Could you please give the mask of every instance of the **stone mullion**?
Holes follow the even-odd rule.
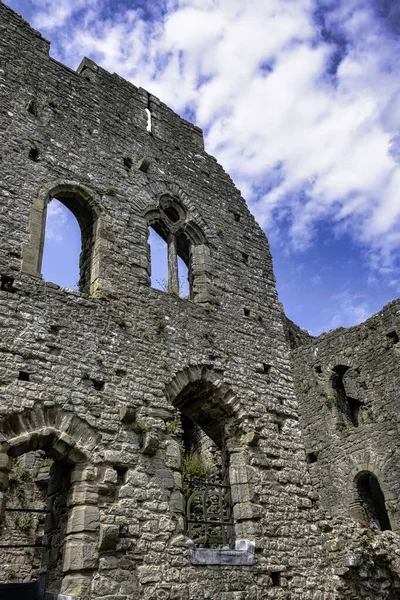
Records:
[[[168,247],[168,292],[174,294],[179,295],[179,288],[178,265],[177,242],[175,235],[169,234],[167,241]]]

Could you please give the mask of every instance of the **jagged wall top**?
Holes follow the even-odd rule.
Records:
[[[67,70],[82,80],[82,94],[90,94],[90,84],[97,84],[96,93],[99,93],[99,88],[104,90],[104,99],[108,98],[113,103],[113,90],[118,91],[118,96],[129,109],[132,124],[139,127],[146,128],[147,124],[146,107],[152,114],[152,133],[155,137],[165,141],[173,139],[178,144],[196,150],[204,149],[203,133],[201,129],[179,116],[155,96],[143,89],[127,81],[115,73],[110,73],[88,58],[83,59],[76,72],[68,67],[49,56],[50,44],[42,35],[0,0],[0,11],[3,15],[0,20],[0,29],[5,28],[3,39],[7,39],[6,28],[11,28],[21,37],[21,52],[36,52],[47,55],[55,68]]]

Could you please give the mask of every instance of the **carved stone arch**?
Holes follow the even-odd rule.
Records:
[[[362,521],[365,517],[365,513],[363,509],[358,486],[359,479],[365,474],[370,474],[374,476],[378,482],[383,494],[386,507],[398,507],[399,498],[394,490],[391,490],[388,484],[386,473],[388,469],[388,463],[393,456],[388,455],[380,459],[368,451],[356,455],[350,456],[352,466],[349,472],[348,478],[347,489],[350,490],[350,511],[352,516],[357,520]],[[393,528],[397,530],[400,524],[398,515],[394,517],[391,515],[390,519],[395,526]]]
[[[240,401],[229,385],[224,381],[223,372],[213,369],[208,365],[201,364],[194,366],[189,366],[177,372],[165,387],[165,395],[172,405],[179,409],[182,414],[189,416],[222,451],[225,456],[227,468],[227,477],[224,482],[229,484],[233,519],[236,544],[240,544],[239,540],[244,539],[250,540],[255,538],[258,533],[257,512],[251,501],[252,495],[250,491],[250,479],[247,468],[249,463],[248,448],[241,440]]]
[[[96,193],[85,185],[75,180],[57,179],[41,187],[32,205],[29,226],[29,242],[23,249],[22,258],[22,272],[41,278],[41,271],[47,212],[47,206],[51,199],[55,198],[65,205],[75,216],[81,229],[82,243],[82,248],[80,260],[80,278],[79,287],[82,292],[94,295],[99,291],[99,279],[101,247],[101,239],[100,232],[104,225],[103,213]]]
[[[58,592],[73,597],[78,596],[83,600],[89,597],[93,571],[97,568],[99,557],[99,545],[100,513],[97,505],[98,491],[95,466],[91,463],[91,458],[102,437],[85,422],[75,415],[58,409],[36,405],[31,409],[4,416],[0,422],[0,502],[1,506],[0,521],[4,516],[9,473],[12,468],[12,459],[30,451],[43,450],[55,460],[51,468],[49,489],[53,490],[48,498],[47,509],[59,505],[59,501],[53,504],[56,485],[51,481],[59,481],[62,475],[64,494],[63,506],[67,513],[67,522],[57,535],[61,542],[62,553],[57,560],[63,576]],[[53,571],[54,553],[44,553],[44,566],[49,567],[50,584]],[[50,516],[51,529],[54,529],[54,518]]]
[[[211,250],[211,245],[208,237],[209,229],[203,220],[197,213],[192,211],[192,204],[186,194],[175,184],[161,184],[150,186],[154,195],[151,201],[141,212],[146,230],[150,225],[163,238],[168,245],[168,292],[179,294],[179,282],[177,257],[181,257],[187,266],[190,289],[190,299],[200,303],[218,303],[212,283],[213,277]],[[148,278],[150,281],[151,271],[150,251],[148,247],[147,262],[148,266]]]
[[[239,408],[239,402],[236,396],[227,384],[223,380],[223,372],[214,370],[205,365],[187,367],[178,372],[165,388],[165,394],[167,398],[173,405],[184,413],[188,411],[187,401],[190,401],[190,409],[199,425],[218,446],[222,444],[222,427],[227,427],[231,435],[239,426],[238,414]],[[208,397],[207,406],[201,406],[203,392]],[[208,425],[207,420],[211,421]],[[219,432],[216,427],[220,428]]]

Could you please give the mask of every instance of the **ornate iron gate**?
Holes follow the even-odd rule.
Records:
[[[233,524],[230,513],[230,508],[229,487],[216,483],[190,479],[185,480],[186,498],[185,521],[186,519],[186,534],[198,547],[218,547],[231,545],[233,540]]]

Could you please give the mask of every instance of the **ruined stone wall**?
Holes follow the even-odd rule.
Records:
[[[391,526],[395,532],[400,533],[399,504],[400,484],[399,451],[399,389],[400,377],[399,366],[400,300],[390,303],[380,312],[361,325],[347,329],[342,328],[326,333],[291,351],[292,368],[299,397],[301,420],[313,485],[320,497],[321,508],[334,515],[347,516],[364,525],[369,520],[357,487],[358,476],[365,472],[370,472],[377,478],[385,498],[386,507]],[[335,386],[337,373],[342,373],[342,391]],[[343,403],[343,394],[350,407],[350,414]]]
[[[12,458],[39,448],[71,469],[63,560],[63,580],[57,592],[93,599],[255,600],[261,598],[310,598],[325,585],[325,555],[318,530],[283,327],[267,241],[228,175],[203,148],[202,132],[179,117],[152,95],[85,60],[76,73],[48,57],[48,42],[0,2],[0,279],[0,414],[0,500],[3,506]],[[243,544],[218,556],[219,565],[193,566],[184,533],[180,443],[170,425],[180,411],[186,411],[227,454],[236,540],[255,541],[256,563]],[[193,302],[150,288],[150,268],[147,241],[149,220],[159,209],[163,195],[184,212],[184,231],[192,240]],[[76,213],[83,232],[82,292],[74,292],[43,281],[39,275],[46,204],[54,196]],[[152,114],[152,132],[148,133],[146,108]]]

